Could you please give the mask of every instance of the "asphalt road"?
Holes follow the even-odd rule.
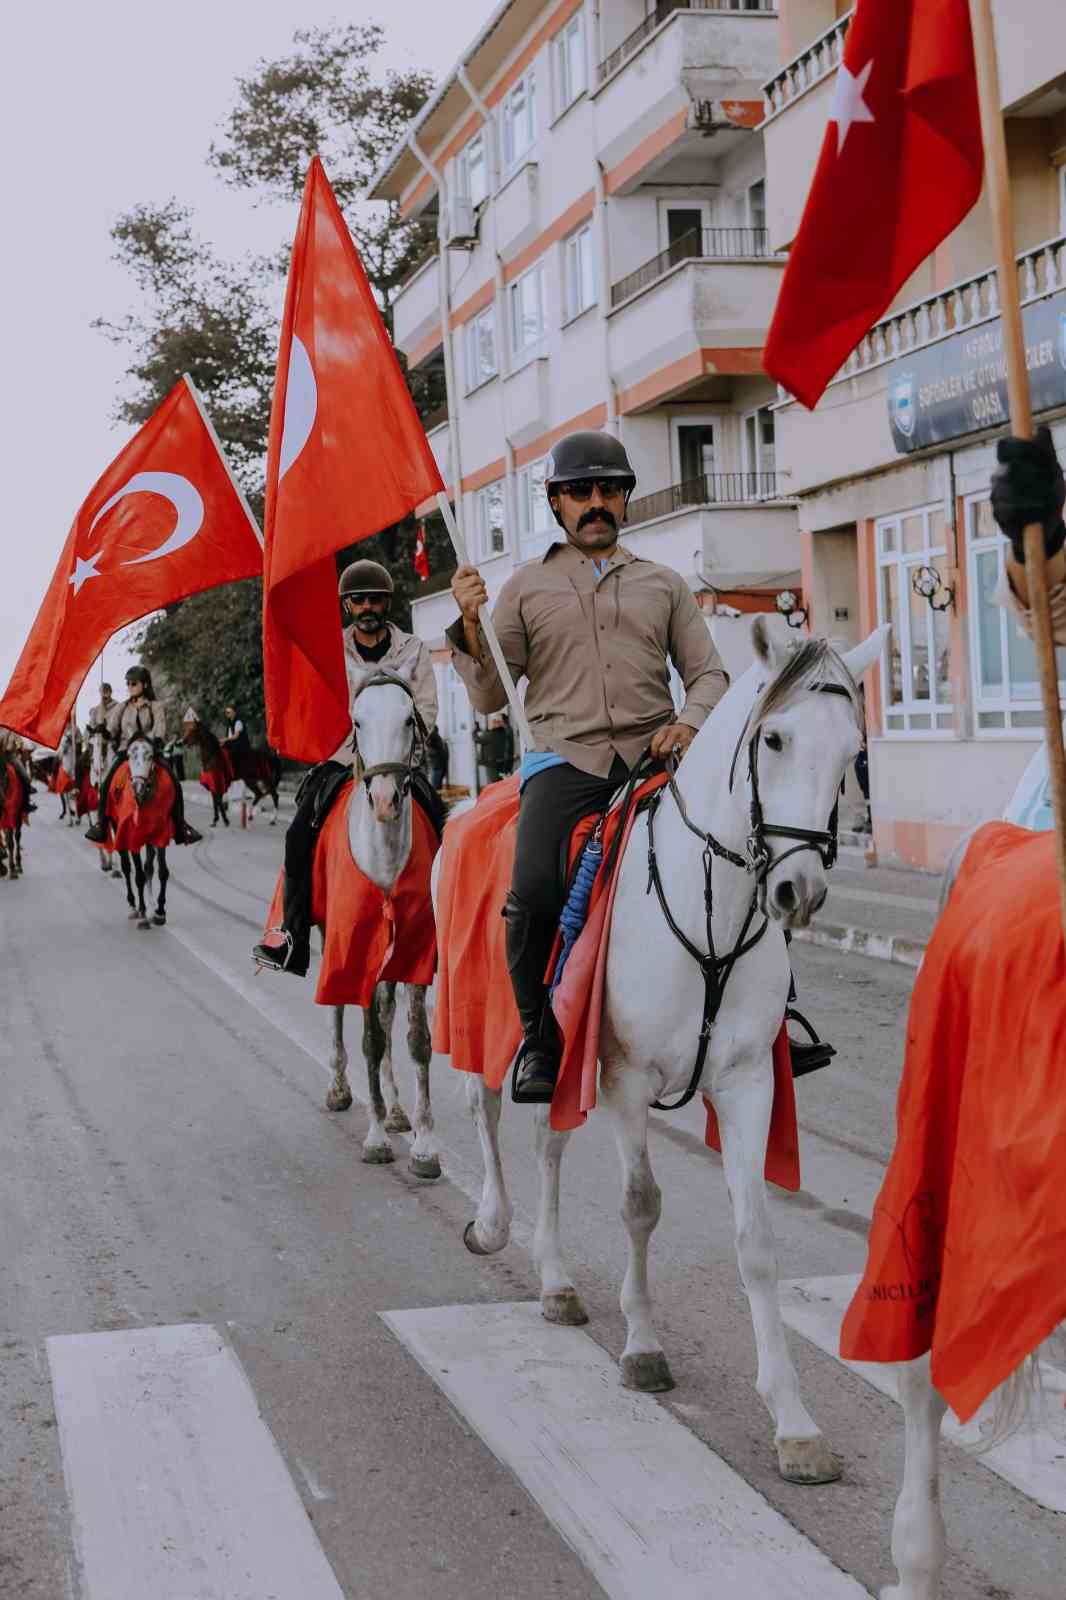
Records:
[[[536,1181],[529,1116],[506,1107],[503,1153],[516,1209],[515,1240],[500,1257],[480,1261],[461,1246],[481,1165],[458,1074],[437,1063],[432,1088],[446,1177],[430,1186],[411,1178],[402,1159],[387,1169],[360,1163],[364,1112],[326,1113],[328,1014],[312,1004],[310,983],[252,971],[250,957],[281,856],[281,827],[211,832],[201,846],[173,852],[168,928],[140,932],[127,921],[122,889],[99,874],[94,850],[56,823],[47,797],[26,839],[26,878],[0,887],[0,1596],[134,1600],[128,1587],[93,1587],[86,1575],[91,1530],[71,1462],[74,1423],[57,1426],[54,1338],[203,1325],[236,1355],[342,1595],[471,1600],[622,1593],[596,1579],[538,1496],[527,1491],[382,1317],[409,1309],[530,1301],[537,1291],[528,1251]],[[898,1407],[804,1336],[791,1339],[807,1403],[847,1465],[841,1484],[804,1490],[778,1479],[766,1415],[753,1387],[754,1343],[736,1268],[722,1167],[702,1144],[702,1114],[692,1108],[672,1118],[656,1115],[651,1152],[665,1207],[651,1250],[657,1319],[678,1387],[655,1405],[729,1464],[790,1526],[871,1594],[892,1577],[888,1538],[903,1443]],[[772,1200],[782,1278],[812,1280],[861,1271],[867,1222],[890,1147],[910,971],[804,946],[795,950],[802,1005],[840,1050],[831,1068],[799,1084],[804,1190]],[[952,1548],[947,1600],[1062,1600],[1066,1521],[956,1447],[946,1446],[945,1501]],[[608,1129],[594,1115],[566,1152],[563,1217],[577,1284],[592,1316],[587,1334],[614,1359],[624,1342],[617,1300],[624,1262],[616,1157]],[[193,1600],[267,1600],[267,1589],[218,1590],[205,1571],[186,1590]],[[353,1090],[362,1089],[356,1017],[349,1022]],[[153,1487],[143,1516],[165,1514],[165,1492]],[[400,1045],[399,1072],[408,1102],[413,1076]],[[732,1594],[708,1573],[707,1595]],[[610,1545],[610,1529],[590,1529],[589,1538]]]

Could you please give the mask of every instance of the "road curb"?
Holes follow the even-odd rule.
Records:
[[[821,947],[887,961],[915,969],[919,967],[926,948],[925,942],[900,935],[883,934],[859,927],[824,924],[817,924],[806,929],[794,930],[792,936],[795,941],[811,943]]]

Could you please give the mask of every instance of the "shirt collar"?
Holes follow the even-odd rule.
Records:
[[[552,543],[542,558],[542,563],[547,563],[551,558],[571,560],[578,563],[591,565],[594,558],[582,555],[570,542],[557,540]],[[638,559],[631,550],[619,543],[610,559],[607,571],[616,567]]]

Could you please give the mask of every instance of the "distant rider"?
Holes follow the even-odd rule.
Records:
[[[366,559],[351,563],[340,576],[339,592],[345,623],[343,630],[344,652],[350,698],[373,673],[386,670],[405,679],[412,688],[414,703],[428,731],[434,730],[438,709],[436,683],[429,650],[422,641],[402,631],[387,619],[394,588],[392,577],[382,565]],[[257,944],[252,959],[273,969],[304,977],[309,966],[312,905],[312,866],[315,843],[333,800],[352,774],[351,732],[331,758],[311,769],[300,788],[296,814],[286,833],[283,920],[280,930],[285,936],[284,945]],[[412,791],[440,832],[445,809],[419,768],[413,774]]]
[[[171,814],[177,844],[192,844],[202,839],[202,835],[185,821],[182,785],[162,754],[166,730],[165,708],[155,698],[150,674],[146,668],[134,665],[125,675],[129,698],[120,705],[113,705],[107,724],[109,734],[116,749],[116,755],[100,787],[97,821],[87,831],[85,836],[90,842],[105,844],[108,838],[106,811],[111,783],[126,755],[129,744],[137,734],[145,734],[153,740],[156,764],[171,775],[174,789],[174,800]]]

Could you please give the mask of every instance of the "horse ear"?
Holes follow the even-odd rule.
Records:
[[[883,624],[873,631],[866,640],[841,657],[856,683],[860,683],[864,675],[880,658],[891,631],[891,624]]]
[[[756,658],[765,668],[774,673],[780,668],[787,652],[780,641],[774,635],[764,614],[756,614],[751,629],[751,637],[753,649]]]

